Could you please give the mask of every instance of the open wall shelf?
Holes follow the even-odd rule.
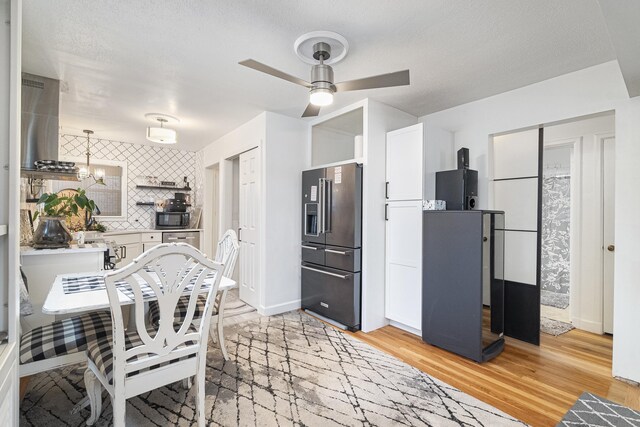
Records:
[[[154,186],[140,185],[136,185],[136,188],[141,189],[162,190],[174,190],[179,192],[182,191],[190,191],[193,190],[189,187],[185,187],[179,188],[181,187],[161,186]]]

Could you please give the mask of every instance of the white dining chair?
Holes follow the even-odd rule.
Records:
[[[161,244],[142,254],[126,267],[105,275],[105,282],[110,304],[113,327],[113,335],[93,342],[87,347],[88,366],[85,372],[85,383],[91,406],[91,416],[86,424],[91,425],[100,417],[102,386],[110,393],[113,409],[113,426],[125,426],[126,399],[174,382],[195,376],[197,388],[196,399],[198,426],[205,426],[205,372],[209,325],[212,309],[224,268],[222,264],[208,259],[194,247],[183,243]],[[118,292],[124,292],[134,300],[134,323],[129,322],[129,328],[125,330]],[[158,324],[150,326],[145,323],[144,302],[150,298],[157,299],[160,316]],[[186,313],[182,323],[176,323],[173,316],[178,302],[187,293],[189,300]],[[193,323],[195,307],[200,295],[206,291],[206,296],[203,316],[198,326]]]
[[[218,243],[215,261],[224,265],[223,276],[230,278],[233,274],[238,255],[239,245],[237,235],[234,230],[229,229],[225,233],[222,238]],[[229,360],[224,338],[224,307],[228,290],[224,290],[216,295],[212,311],[212,315],[216,317],[215,322],[217,329],[218,341],[225,360]],[[185,317],[188,304],[188,299],[183,297],[179,301],[174,315],[177,321],[182,322]],[[159,312],[158,305],[153,302],[149,306],[149,316],[153,324],[157,323],[159,319]],[[198,300],[195,310],[194,318],[197,319],[201,317],[204,311],[205,298],[202,295]]]

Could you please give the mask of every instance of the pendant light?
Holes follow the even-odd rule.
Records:
[[[104,184],[105,170],[101,168],[95,168],[93,171],[90,166],[90,135],[94,134],[94,131],[86,129],[82,132],[86,134],[87,141],[86,148],[86,165],[80,166],[78,170],[77,175],[80,180],[84,180],[88,178],[92,178],[96,183]]]

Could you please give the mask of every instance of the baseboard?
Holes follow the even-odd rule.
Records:
[[[265,307],[265,306],[260,305],[258,309],[258,313],[265,316],[270,316],[279,314],[294,310],[301,309],[301,300],[297,299],[292,301],[280,304]]]
[[[573,326],[578,329],[597,334],[603,334],[603,326],[601,322],[592,321],[576,318],[572,318],[571,322],[572,322]]]
[[[390,325],[398,328],[415,335],[422,337],[422,335],[421,330],[416,329],[398,322],[391,320],[389,322]]]

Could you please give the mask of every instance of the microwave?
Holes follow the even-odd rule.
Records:
[[[181,229],[188,228],[190,221],[190,213],[186,212],[156,212],[155,229]]]

